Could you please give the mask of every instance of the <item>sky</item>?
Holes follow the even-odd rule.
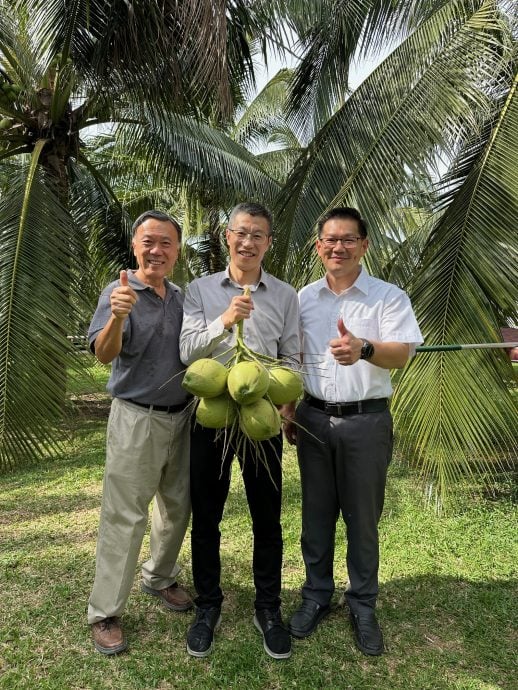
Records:
[[[274,77],[279,70],[285,67],[293,67],[297,64],[295,59],[281,61],[277,56],[272,55],[269,59],[268,70],[262,62],[257,62],[258,66],[256,74],[257,88],[257,92],[261,91],[269,80]],[[364,60],[360,63],[355,60],[351,66],[349,78],[349,86],[354,90],[386,56],[390,50],[388,50],[374,59]]]

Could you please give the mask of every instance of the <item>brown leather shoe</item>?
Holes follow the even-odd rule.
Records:
[[[174,583],[166,588],[159,590],[154,589],[142,583],[141,586],[141,590],[153,596],[159,597],[167,608],[176,611],[186,611],[192,608],[193,604],[192,600],[188,593],[184,590],[176,583]]]
[[[127,643],[124,637],[119,618],[115,617],[108,617],[91,625],[92,634],[95,648],[101,653],[107,655],[112,655],[124,651],[127,647]]]

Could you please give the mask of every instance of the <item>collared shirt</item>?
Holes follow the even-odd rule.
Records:
[[[184,306],[184,317],[180,340],[180,355],[183,362],[187,364],[204,357],[213,357],[224,363],[230,359],[234,353],[237,325],[230,330],[224,328],[221,316],[228,307],[233,297],[243,293],[243,287],[231,280],[228,267],[225,271],[194,280],[186,290]],[[296,291],[288,284],[275,278],[261,269],[261,273],[258,285],[250,286],[254,308],[249,318],[243,321],[243,338],[246,345],[252,350],[279,359],[286,358],[287,362],[298,361],[300,352],[299,339],[298,303]]]
[[[303,288],[299,293],[304,385],[307,392],[314,397],[330,402],[349,402],[377,398],[388,398],[392,393],[390,371],[362,360],[350,366],[339,365],[330,352],[329,341],[339,337],[337,326],[338,318],[342,317],[345,326],[354,336],[381,342],[400,342],[409,344],[411,355],[415,354],[415,347],[423,341],[409,298],[399,287],[370,276],[363,267],[354,285],[337,295],[331,290],[325,277]]]
[[[183,295],[179,287],[165,280],[166,294],[164,300],[151,287],[144,284],[137,279],[132,271],[128,270],[129,285],[137,292],[137,301],[124,323],[122,349],[120,353],[113,361],[107,388],[113,397],[135,400],[142,403],[158,405],[174,405],[184,403],[190,397],[181,386],[183,375],[176,375],[186,370],[180,359],[178,343],[182,320]],[[121,283],[117,280],[108,285],[101,294],[98,305],[89,328],[88,337],[91,349],[96,338],[111,317],[110,294]]]

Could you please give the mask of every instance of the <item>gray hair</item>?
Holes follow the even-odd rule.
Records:
[[[179,240],[181,242],[182,230],[178,222],[174,218],[167,214],[158,210],[153,210],[146,211],[138,216],[138,217],[134,222],[132,226],[132,235],[134,236],[139,227],[148,219],[152,218],[164,222],[170,222],[174,226],[177,231]]]

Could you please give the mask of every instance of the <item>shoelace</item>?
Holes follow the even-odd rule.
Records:
[[[196,626],[200,624],[204,624],[208,626],[208,627],[212,627],[210,622],[211,614],[211,609],[198,609],[194,625]]]
[[[265,610],[263,612],[265,617],[267,621],[275,626],[279,626],[282,627],[282,621],[281,616],[279,611]]]

